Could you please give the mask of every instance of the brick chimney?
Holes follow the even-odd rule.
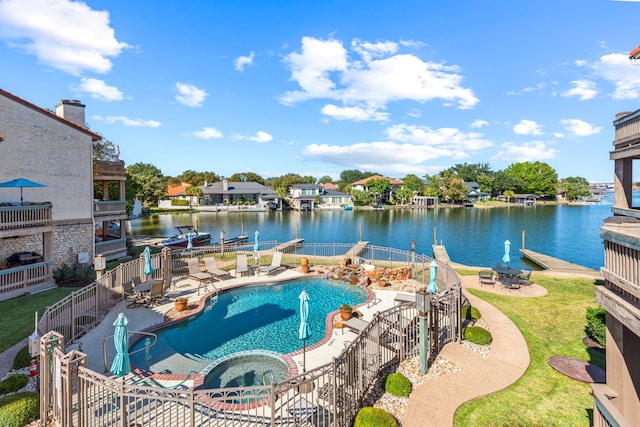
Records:
[[[74,123],[82,127],[86,127],[85,114],[85,106],[78,100],[61,100],[61,102],[56,105],[56,114],[57,116]]]

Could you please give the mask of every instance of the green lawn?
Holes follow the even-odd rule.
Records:
[[[548,289],[548,295],[538,298],[516,298],[469,289],[469,292],[492,304],[508,316],[522,332],[529,348],[531,362],[523,377],[507,389],[464,404],[455,413],[454,426],[589,426],[593,403],[589,386],[566,377],[549,366],[547,360],[549,356],[559,355],[572,357],[592,362],[604,368],[605,357],[596,352],[588,352],[582,341],[584,335],[586,308],[598,306],[595,301],[594,282],[588,279],[563,279],[535,277],[535,282]]]
[[[54,304],[78,288],[57,288],[32,295],[27,295],[6,301],[0,302],[0,311],[4,320],[0,329],[0,352],[4,351],[33,333],[35,324],[34,314],[37,310],[39,318],[47,306]]]

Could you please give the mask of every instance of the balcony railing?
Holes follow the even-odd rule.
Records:
[[[30,293],[42,288],[48,287],[54,283],[52,271],[52,267],[53,261],[48,261],[0,270],[0,301],[6,300]]]
[[[126,239],[121,239],[109,240],[95,243],[95,255],[101,255],[105,256],[107,260],[115,259],[127,255]]]
[[[594,399],[593,420],[593,427],[629,427],[632,425],[627,422],[615,405],[613,403],[614,400],[619,398],[615,393],[604,384],[593,383],[591,386]]]
[[[26,205],[10,206],[0,206],[0,232],[3,231],[35,227],[48,226],[52,224],[52,207],[51,203],[33,204]]]
[[[97,217],[101,216],[122,215],[126,214],[126,201],[94,201],[94,215]]]
[[[124,177],[125,173],[124,162],[120,161],[118,162],[96,161],[94,163],[94,178],[98,179],[101,177],[114,177],[119,176]]]
[[[637,145],[639,141],[640,131],[640,110],[614,121],[615,129],[615,139],[614,144],[616,149],[623,148],[629,146]]]

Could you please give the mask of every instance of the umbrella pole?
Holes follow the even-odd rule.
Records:
[[[304,339],[303,342],[303,373],[307,372],[306,371],[306,339]]]

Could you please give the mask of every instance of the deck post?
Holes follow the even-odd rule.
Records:
[[[521,243],[522,249],[525,249],[525,230],[522,230],[522,245]]]

